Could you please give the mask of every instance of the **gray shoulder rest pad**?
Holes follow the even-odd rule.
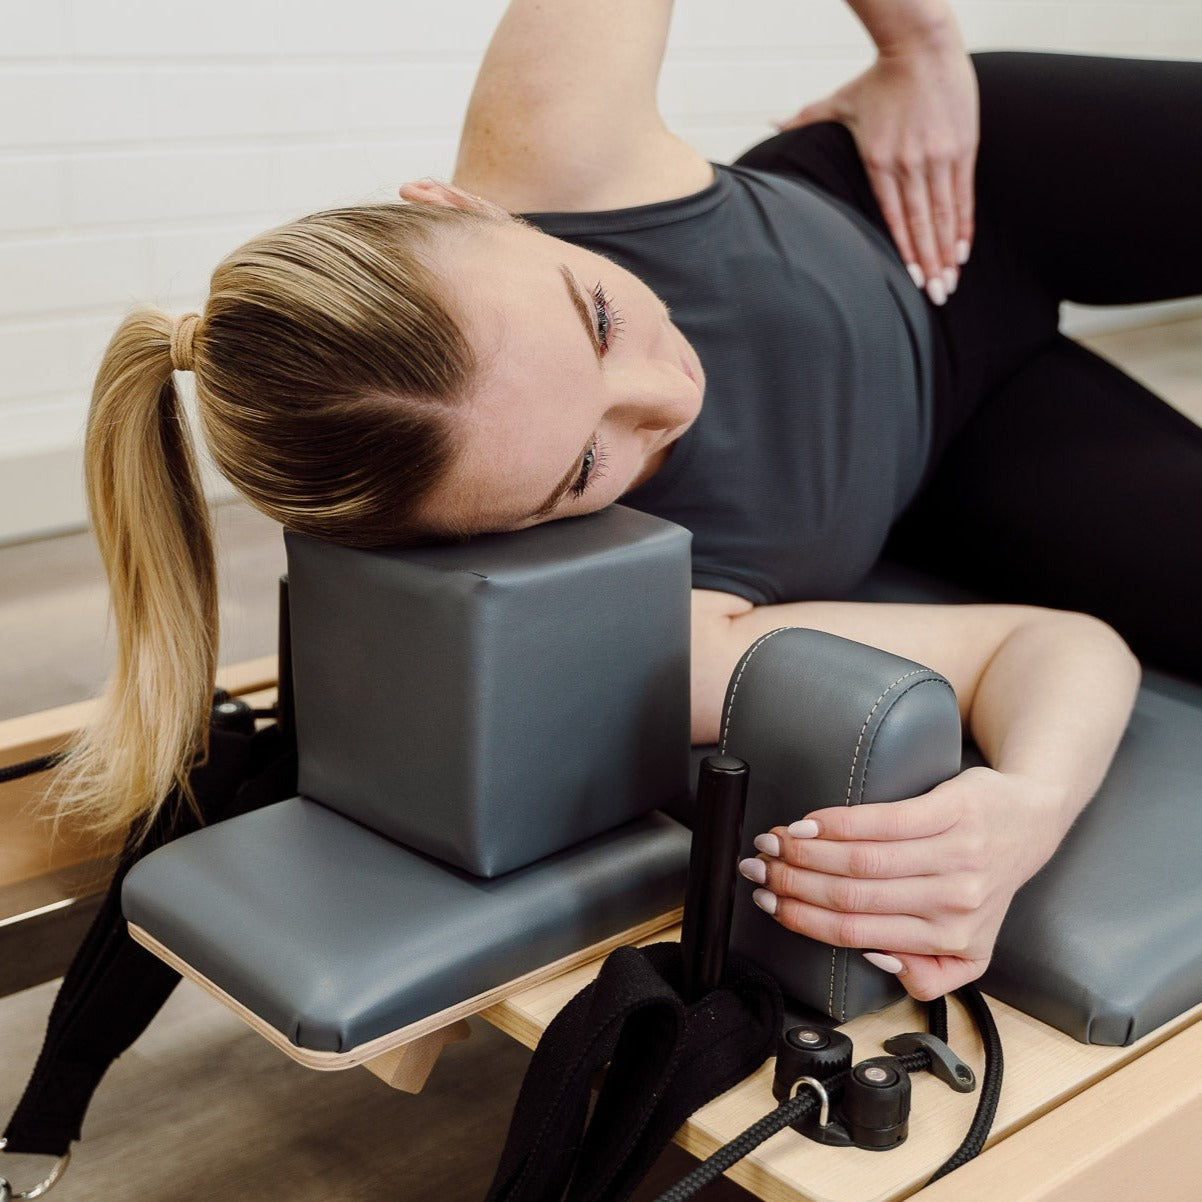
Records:
[[[123,885],[124,915],[298,1047],[312,1051],[345,1053],[680,906],[688,858],[689,833],[664,815],[650,814],[520,870],[492,879],[479,878],[398,845],[314,801],[298,797],[212,825],[156,850],[134,866]]]
[[[921,794],[960,771],[961,727],[956,696],[947,680],[929,668],[865,645],[813,630],[783,627],[764,636],[748,649],[733,672],[726,696],[720,750],[748,762],[750,772],[742,856],[755,856],[753,838],[775,826],[786,825],[817,808],[897,800]],[[739,886],[730,948],[774,974],[789,997],[841,1021],[883,1006],[904,994],[896,978],[869,965],[858,951],[829,947],[787,930],[753,904],[749,884]]]

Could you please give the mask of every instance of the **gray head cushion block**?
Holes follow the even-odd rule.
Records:
[[[689,787],[689,535],[681,526],[613,505],[598,514],[456,544],[409,550],[355,550],[287,534],[300,792],[408,846],[485,877],[505,873],[685,796]]]
[[[476,996],[591,944],[670,911],[681,903],[690,839],[687,830],[659,813],[645,816],[527,868],[490,880],[462,872],[398,846],[310,800],[297,798],[222,822],[171,843],[137,863],[126,878],[122,898],[125,915],[301,1049],[342,1053]]]
[[[921,665],[864,645],[813,630],[786,628],[767,634],[750,647],[734,670],[726,695],[720,749],[749,763],[749,784],[742,856],[755,856],[754,836],[820,807],[892,801],[924,793],[960,770],[961,728],[956,696],[945,678]],[[833,948],[788,930],[753,904],[750,887],[737,891],[730,948],[774,974],[788,997],[842,1022],[898,999],[904,992],[897,978],[870,965],[858,952]]]

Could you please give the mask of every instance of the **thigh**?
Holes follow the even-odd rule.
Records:
[[[987,398],[949,450],[922,494],[896,527],[887,553],[997,599],[1092,612],[1114,625],[1144,659],[1202,680],[1202,435],[1201,429],[1108,361],[1061,336]]]
[[[1007,51],[972,55],[980,92],[981,135],[976,176],[978,202],[996,213],[1028,251],[1047,291],[1058,298],[1093,304],[1135,303],[1202,294],[1202,62]]]

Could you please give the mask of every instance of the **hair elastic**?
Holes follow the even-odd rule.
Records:
[[[173,370],[189,372],[193,370],[194,353],[193,344],[196,327],[200,320],[200,315],[193,312],[181,316],[176,320],[172,330],[170,344],[170,356]]]

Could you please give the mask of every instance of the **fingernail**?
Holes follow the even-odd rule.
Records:
[[[942,273],[948,298],[954,294],[958,285],[959,273],[955,268],[945,268]]]
[[[861,953],[867,961],[876,967],[892,974],[899,974],[904,967],[901,961],[890,955],[878,952],[868,951]]]
[[[747,879],[763,886],[766,880],[766,866],[763,861],[756,858],[748,858],[741,861],[738,866],[741,874]]]
[[[757,850],[774,857],[779,857],[780,853],[780,843],[778,837],[770,833],[766,833],[755,836],[753,843]]]
[[[941,306],[946,303],[947,295],[946,290],[942,279],[936,278],[932,278],[927,285],[926,290],[931,302],[937,306]]]
[[[960,265],[964,265],[968,260],[970,253],[970,244],[965,240],[957,240],[955,248],[957,261]]]
[[[906,268],[910,275],[916,287],[922,289],[925,284],[925,276],[920,266],[916,263],[909,263]]]
[[[792,822],[787,829],[789,834],[795,838],[807,839],[816,837],[819,833],[819,827],[816,821],[808,818]]]
[[[757,906],[770,915],[775,915],[777,907],[777,897],[767,889],[758,889],[753,892],[752,898]]]

